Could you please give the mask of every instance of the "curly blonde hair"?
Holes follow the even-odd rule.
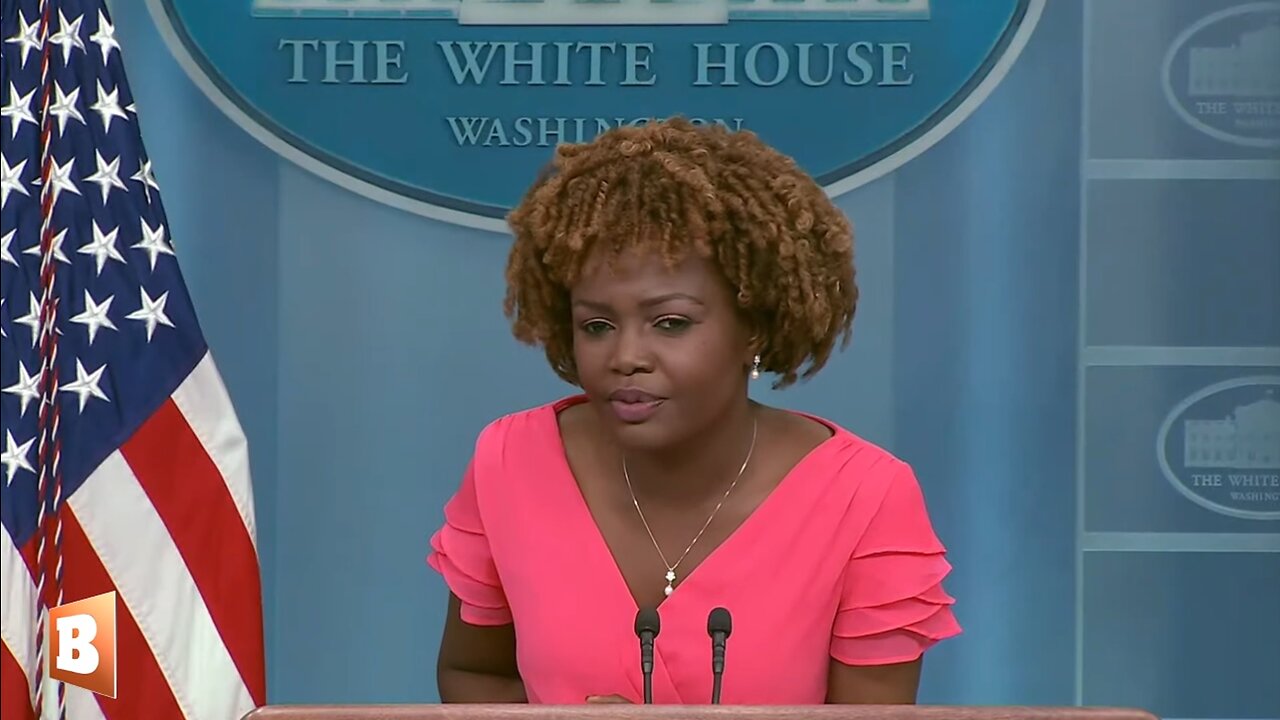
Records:
[[[849,221],[795,161],[766,145],[754,133],[672,119],[610,129],[589,143],[559,145],[554,158],[507,218],[514,237],[506,271],[508,289],[503,307],[518,340],[543,347],[553,370],[564,380],[577,386],[569,289],[575,283],[589,254],[603,241],[614,258],[625,249],[653,249],[672,265],[691,252],[713,261],[736,294],[738,308],[756,333],[762,370],[778,374],[777,388],[812,376],[826,364],[839,338],[847,346],[859,293],[854,282],[853,235]]]

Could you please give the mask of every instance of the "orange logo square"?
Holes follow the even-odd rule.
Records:
[[[65,604],[49,610],[49,625],[50,650],[48,654],[49,677],[112,698],[116,697],[116,592],[111,592]]]

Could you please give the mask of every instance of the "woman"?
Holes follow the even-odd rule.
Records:
[[[711,699],[712,680],[708,612],[721,605],[733,613],[720,702],[731,704],[912,703],[916,696],[924,650],[959,631],[941,581],[951,568],[930,524],[918,484],[907,464],[826,419],[760,405],[749,398],[749,383],[769,371],[783,387],[820,370],[840,338],[846,343],[856,304],[850,225],[809,176],[753,135],[673,120],[605,132],[589,144],[559,147],[554,163],[508,218],[515,235],[507,272],[506,309],[519,340],[541,345],[555,372],[583,393],[499,419],[484,430],[427,558],[452,589],[439,659],[438,684],[445,702],[642,702],[642,678],[634,622],[638,609],[655,607],[661,618],[652,682],[654,703],[705,703]]]

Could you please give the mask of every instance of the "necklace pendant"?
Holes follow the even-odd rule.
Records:
[[[673,591],[673,583],[676,578],[675,572],[669,569],[665,576],[667,583],[666,587],[664,589],[665,596],[670,596]]]
[[[673,591],[673,587],[669,582],[664,589],[664,596],[670,596]]]

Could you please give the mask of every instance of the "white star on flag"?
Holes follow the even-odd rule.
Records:
[[[96,261],[97,274],[100,275],[104,268],[108,258],[124,263],[125,260],[116,247],[115,243],[119,229],[115,228],[108,233],[103,233],[96,220],[92,221],[93,240],[78,249],[77,253],[92,255]]]
[[[97,32],[90,36],[90,41],[96,43],[99,47],[101,51],[103,65],[107,64],[112,49],[119,50],[120,46],[114,36],[114,27],[104,13],[100,11],[98,15],[99,19]]]
[[[175,327],[171,320],[166,316],[164,308],[167,301],[168,294],[167,290],[154,300],[150,297],[145,288],[140,288],[141,298],[141,308],[127,315],[125,319],[137,320],[145,322],[147,330],[147,339],[149,343],[157,326],[161,324],[171,328]]]
[[[82,195],[71,176],[75,159],[73,155],[65,164],[59,165],[55,159],[52,163],[51,181],[53,196],[53,201],[55,205],[61,192],[67,191],[77,195]]]
[[[19,264],[13,255],[10,248],[16,232],[16,230],[12,230],[0,238],[0,262],[7,262],[20,267]]]
[[[9,387],[3,388],[3,392],[15,395],[20,398],[20,416],[25,416],[30,401],[39,398],[40,394],[38,386],[43,373],[38,366],[34,376],[29,372],[24,363],[18,362],[19,376],[19,381]]]
[[[148,201],[150,201],[150,193],[151,189],[160,190],[152,172],[152,164],[150,160],[145,160],[140,166],[139,171],[130,178],[143,183]]]
[[[64,133],[69,119],[73,118],[83,124],[87,124],[83,116],[76,106],[79,99],[80,88],[76,87],[68,94],[64,94],[60,83],[54,82],[56,99],[49,109],[49,113],[58,118],[59,137]]]
[[[144,221],[143,225],[144,239],[130,248],[141,249],[149,253],[150,267],[154,271],[159,254],[175,255],[173,251],[166,241],[165,236],[165,226],[159,225],[156,229],[152,229],[148,223]]]
[[[0,108],[0,117],[6,117],[10,118],[11,139],[15,138],[23,122],[29,122],[34,126],[39,127],[30,108],[30,103],[36,92],[34,88],[24,96],[20,96],[16,87],[10,82],[10,103]]]
[[[7,160],[0,153],[0,209],[7,201],[11,191],[16,191],[23,195],[31,196],[22,181],[21,176],[28,160],[23,159],[11,167]]]
[[[108,162],[104,159],[100,152],[95,151],[95,157],[98,170],[93,174],[85,178],[86,182],[96,183],[100,186],[103,204],[107,202],[109,194],[112,188],[119,188],[127,192],[127,187],[119,177],[119,169],[120,161],[119,156]]]
[[[0,455],[0,464],[4,465],[6,472],[6,484],[11,484],[18,468],[24,469],[34,474],[35,470],[26,457],[35,439],[34,437],[21,445],[16,444],[11,431],[5,430],[6,442],[4,451]]]
[[[63,50],[64,64],[69,62],[73,46],[85,51],[85,46],[80,36],[80,25],[84,16],[79,16],[72,22],[68,22],[61,9],[59,9],[60,30],[48,38],[51,44],[60,45]]]
[[[0,237],[0,262],[7,262],[16,266],[20,266],[13,255],[10,248],[16,232],[16,230],[13,230]]]
[[[118,330],[107,314],[115,296],[109,296],[101,303],[97,303],[86,288],[84,292],[86,310],[70,318],[71,322],[87,325],[89,337],[89,344],[92,345],[98,330],[103,327],[113,330]]]
[[[104,131],[109,132],[112,118],[116,117],[128,119],[126,114],[121,108],[118,101],[119,89],[107,93],[100,80],[97,83],[97,93],[98,101],[89,108],[100,115],[104,126]]]
[[[23,14],[19,13],[20,30],[13,36],[9,38],[4,42],[19,45],[22,55],[21,65],[25,66],[30,50],[41,50],[42,44],[40,37],[40,26],[39,17],[33,22],[29,24]]]
[[[4,233],[4,237],[0,237],[0,263],[8,263],[13,264],[14,268],[21,268],[18,264],[18,259],[13,257],[13,251],[9,251],[9,246],[13,244],[13,235],[19,231],[10,231]]]
[[[81,361],[77,357],[76,364],[77,380],[62,386],[61,391],[77,395],[79,402],[79,409],[82,413],[90,396],[109,402],[109,397],[98,387],[102,375],[106,368],[105,364],[101,366],[91,373],[86,371]]]
[[[21,318],[14,319],[14,323],[26,325],[30,327],[32,336],[31,347],[35,347],[38,339],[40,327],[40,300],[31,292],[30,296],[29,313]]]

